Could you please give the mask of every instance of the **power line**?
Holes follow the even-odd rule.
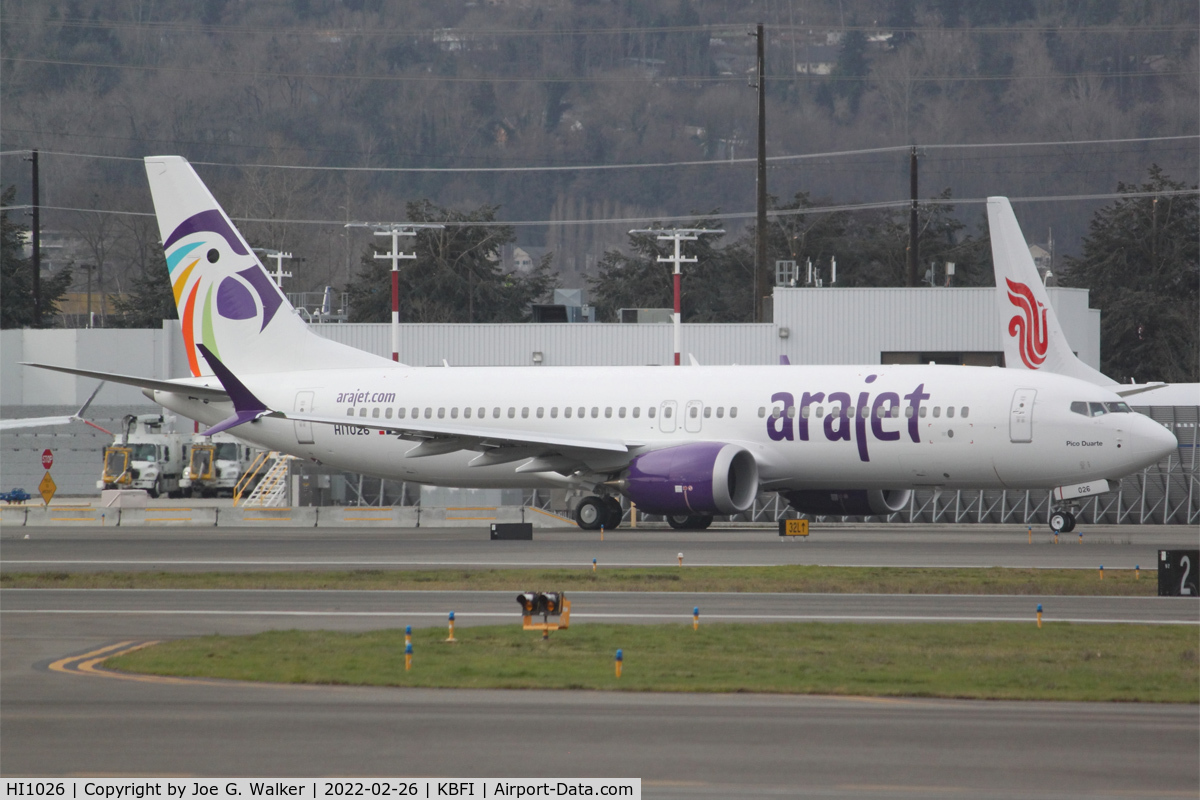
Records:
[[[489,74],[472,77],[449,76],[432,74],[404,75],[272,72],[257,70],[238,70],[199,66],[132,65],[69,60],[8,57],[7,62],[105,69],[125,69],[149,72],[164,72],[194,74],[198,72],[221,76],[240,77],[324,80],[347,80],[392,83],[506,83],[529,84],[564,83],[645,83],[649,80],[679,83],[739,83],[746,76],[740,75],[631,76],[604,75],[581,77],[520,77]],[[945,82],[957,83],[1042,80],[1063,80],[1075,78],[1134,78],[1195,74],[1190,70],[1142,70],[1003,75],[976,75],[904,76],[904,80],[916,83]],[[875,75],[854,76],[832,75],[820,76],[821,81],[867,83],[879,80]],[[766,75],[769,81],[809,81],[809,75]]]
[[[216,25],[194,22],[129,22],[75,19],[53,20],[8,16],[0,18],[0,26],[48,26],[85,29],[218,34],[264,34],[274,36],[309,36],[329,40],[349,38],[374,38],[389,37],[412,39],[457,36],[484,38],[522,38],[676,33],[683,34],[707,33],[716,35],[742,33],[754,25],[750,22],[732,22],[685,26],[620,27],[549,29],[505,29],[444,28],[419,30],[364,28],[269,28],[233,25]],[[772,32],[807,33],[814,30],[874,33],[958,33],[967,34],[1082,33],[1089,34],[1148,33],[1195,33],[1194,25],[1149,24],[1145,25],[981,26],[976,27],[847,25],[830,23],[796,24],[771,23]]]
[[[682,215],[649,215],[635,217],[577,220],[573,219],[543,220],[495,220],[490,222],[445,220],[437,222],[449,227],[489,225],[517,227],[557,226],[614,225],[639,224],[649,222],[676,222],[702,220],[727,220],[750,219],[756,216],[756,211],[696,213]],[[1014,197],[1008,199],[1013,203],[1066,202],[1200,195],[1200,189],[1192,189]],[[892,208],[909,208],[911,200],[900,200],[768,210],[768,217],[775,218],[816,214],[878,210]],[[230,217],[238,223],[294,224],[345,227],[347,220],[288,219],[241,217]],[[153,217],[154,213],[129,211],[42,205],[41,210],[95,214]],[[983,204],[987,202],[987,197],[979,198],[932,198],[921,200],[920,205],[945,205],[949,206]],[[0,207],[0,212],[32,209],[29,203]]]
[[[238,164],[226,162],[196,161],[192,165],[245,169],[273,169],[324,172],[421,173],[581,172],[741,165],[755,163],[753,158],[673,161],[612,164],[479,167],[369,167],[269,164]],[[1173,136],[1031,142],[956,143],[918,145],[918,151],[965,149],[1060,147],[1200,140],[1199,134]],[[819,153],[771,156],[766,159],[773,164],[785,164],[790,162],[906,152],[912,145],[903,145]],[[48,150],[42,149],[40,154],[68,157],[143,163],[143,159],[135,157]],[[23,149],[0,153],[7,155],[29,152]]]

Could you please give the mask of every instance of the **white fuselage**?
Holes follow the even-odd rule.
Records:
[[[420,457],[405,457],[418,443],[371,425],[451,426],[457,431],[480,431],[480,439],[502,432],[623,442],[631,452],[590,452],[586,463],[591,474],[616,474],[627,465],[631,454],[693,442],[719,442],[740,445],[754,455],[764,490],[843,488],[1046,488],[1124,476],[1159,460],[1176,445],[1174,437],[1155,422],[1135,412],[1085,416],[1070,411],[1072,401],[1113,402],[1121,400],[1109,390],[1067,377],[994,368],[921,365],[875,365],[867,366],[805,366],[437,368],[392,367],[320,370],[239,376],[268,407],[346,420],[342,424],[325,424],[266,418],[234,428],[239,438],[319,462],[389,479],[465,487],[561,486],[567,478],[555,472],[516,472],[526,457],[501,464],[468,466],[480,453],[471,449]],[[154,392],[154,400],[179,413],[212,425],[231,415],[229,403],[205,403],[181,394]]]

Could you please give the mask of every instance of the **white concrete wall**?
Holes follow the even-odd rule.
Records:
[[[793,364],[816,364],[879,363],[881,351],[1003,352],[1002,327],[993,287],[968,288],[925,288],[775,289],[775,326],[789,326],[790,334],[781,347]],[[1088,290],[1048,286],[1047,292],[1069,343],[1083,361],[1098,370],[1100,345],[1100,312],[1088,308]]]

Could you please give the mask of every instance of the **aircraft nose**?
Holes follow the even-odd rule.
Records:
[[[1144,453],[1148,461],[1152,459],[1154,463],[1175,453],[1178,447],[1177,437],[1166,427],[1146,416],[1138,427],[1137,434],[1139,441],[1139,450]]]

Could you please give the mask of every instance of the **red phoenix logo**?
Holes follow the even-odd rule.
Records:
[[[1009,320],[1008,331],[1011,336],[1017,337],[1021,359],[1029,369],[1037,369],[1045,361],[1047,350],[1047,334],[1046,309],[1041,303],[1037,302],[1028,286],[1006,278],[1009,301],[1020,310],[1023,315],[1015,315]]]

